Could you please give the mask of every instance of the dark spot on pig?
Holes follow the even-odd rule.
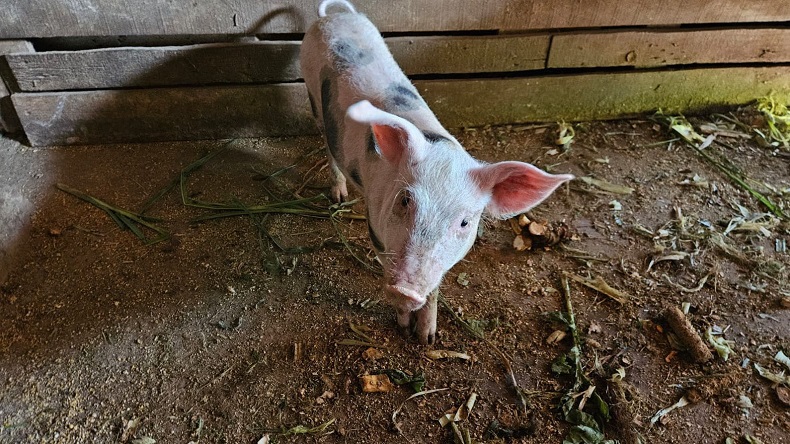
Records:
[[[386,102],[387,107],[394,110],[405,111],[412,110],[418,108],[422,103],[420,96],[411,87],[401,84],[389,85]]]
[[[418,100],[420,99],[419,95],[408,86],[402,85],[396,85],[394,88],[396,93],[412,100]]]
[[[361,177],[359,170],[358,165],[355,161],[350,168],[349,170],[349,174],[351,178],[359,188],[363,188],[363,185]]]
[[[370,224],[369,219],[369,212],[366,216],[368,220],[367,224],[369,237],[374,248],[378,252],[383,252],[385,249],[385,247],[380,240],[374,231]]]
[[[308,91],[308,96],[311,109],[313,115],[316,120],[318,119],[317,109],[313,95]]]
[[[339,133],[340,129],[333,110],[337,108],[334,103],[334,94],[332,81],[330,74],[323,77],[321,85],[321,98],[322,114],[324,126],[323,130],[330,153],[336,161],[341,161],[339,146]]]
[[[332,43],[330,50],[336,56],[336,60],[341,67],[348,67],[356,65],[366,65],[373,62],[374,58],[371,53],[362,49],[353,42],[346,40],[342,40]]]
[[[448,138],[439,134],[428,131],[423,131],[423,135],[428,142],[432,143],[445,142],[449,142]]]

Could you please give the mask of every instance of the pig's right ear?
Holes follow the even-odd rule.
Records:
[[[399,163],[404,154],[414,157],[421,157],[422,146],[425,142],[422,132],[411,123],[404,119],[375,107],[369,101],[365,100],[350,106],[347,111],[347,117],[357,122],[370,125],[378,151],[386,160],[394,164]]]

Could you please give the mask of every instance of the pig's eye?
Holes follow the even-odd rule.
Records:
[[[399,216],[403,217],[409,212],[409,208],[412,204],[412,197],[409,191],[404,190],[399,193],[396,202],[393,207],[393,213]]]
[[[468,226],[469,222],[467,219],[463,219],[461,223],[461,227],[465,227]]]

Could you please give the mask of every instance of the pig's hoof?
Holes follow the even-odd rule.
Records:
[[[332,198],[334,202],[338,203],[342,203],[348,201],[348,193],[347,188],[345,183],[341,185],[336,185],[332,187],[331,192]]]
[[[417,331],[418,341],[419,339],[420,344],[427,345],[433,345],[436,340],[436,330],[429,330],[423,331]]]

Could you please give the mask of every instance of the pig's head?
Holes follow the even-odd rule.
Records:
[[[379,157],[371,164],[375,172],[365,185],[369,235],[385,271],[385,292],[394,306],[401,312],[417,310],[424,305],[430,292],[438,287],[444,274],[470,250],[476,237],[481,216],[485,213],[497,218],[505,218],[528,210],[543,201],[563,182],[573,179],[571,175],[551,175],[527,163],[517,162],[483,163],[472,158],[455,139],[422,132],[407,120],[379,109],[365,100],[349,107],[347,114],[349,119],[369,126],[375,142],[374,152],[367,155]]]

